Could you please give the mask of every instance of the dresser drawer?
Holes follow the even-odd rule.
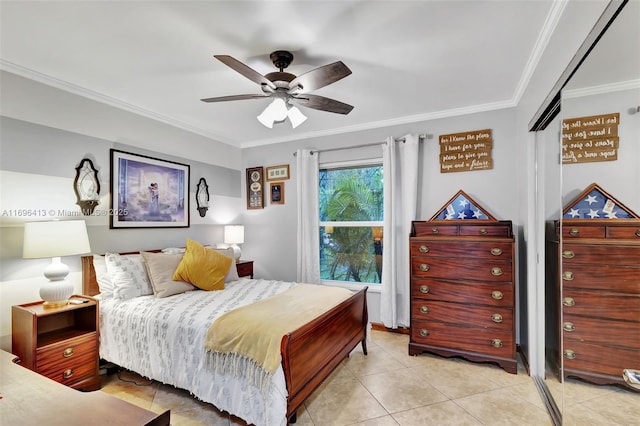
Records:
[[[606,291],[591,291],[566,288],[563,291],[563,313],[566,315],[573,315],[599,317],[625,321],[640,321],[640,294],[633,295],[614,293]]]
[[[633,323],[602,318],[583,317],[574,315],[566,314],[563,317],[563,334],[565,338],[598,345],[609,345],[618,347],[622,347],[640,350],[640,322]],[[630,330],[636,330],[636,332],[630,332]]]
[[[439,224],[428,222],[412,222],[413,230],[412,235],[417,237],[426,236],[454,236],[458,235],[458,225],[453,225]]]
[[[640,240],[640,223],[639,225],[619,226],[607,226],[607,238],[616,239],[623,239]]]
[[[604,225],[600,226],[573,225],[572,225],[562,225],[562,236],[569,239],[574,238],[605,238],[606,232],[606,228]]]
[[[612,292],[617,292],[633,294],[640,294],[640,264],[637,267],[604,265],[595,263],[590,266],[576,264],[569,262],[563,262],[563,270],[561,276],[563,288],[576,288],[594,290],[604,290]]]
[[[515,348],[511,330],[490,329],[475,327],[468,327],[429,321],[412,320],[411,329],[411,336],[412,342],[428,345],[492,355],[503,357],[513,357],[515,354]]]
[[[495,259],[490,261],[466,258],[440,258],[420,256],[411,256],[411,274],[416,277],[422,277],[445,278],[452,280],[474,280],[481,281],[512,282],[512,262],[508,260]]]
[[[418,279],[416,278],[412,280],[412,299],[440,300],[468,304],[475,304],[504,307],[512,307],[514,302],[514,292],[512,283],[481,283],[449,282],[444,280],[430,279]],[[461,310],[466,307],[460,307]]]
[[[458,304],[440,301],[422,300],[415,300],[412,304],[411,313],[412,319],[444,322],[463,325],[468,324],[479,327],[500,329],[505,331],[509,331],[513,329],[513,312],[511,308],[506,308],[479,306],[462,306]]]
[[[616,265],[627,265],[640,267],[640,244],[628,243],[626,244],[622,243],[616,244],[599,244],[595,243],[591,244],[567,243],[563,244],[562,254],[564,268],[574,268],[574,265],[581,264],[580,268],[589,267],[595,263],[599,264]]]
[[[566,370],[586,371],[615,376],[618,378],[622,378],[623,369],[640,369],[640,352],[639,350],[602,345],[596,345],[578,341],[573,339],[565,338],[564,340],[563,359],[565,371],[565,376],[570,376],[571,372]]]
[[[503,224],[505,225],[495,225],[490,224],[486,225],[460,225],[459,235],[464,236],[492,236],[511,237],[511,225]]]
[[[511,260],[513,256],[513,243],[510,241],[467,241],[463,242],[459,241],[429,239],[421,240],[413,239],[410,244],[410,251],[412,255],[417,255],[427,257],[459,257],[483,259],[502,259]]]

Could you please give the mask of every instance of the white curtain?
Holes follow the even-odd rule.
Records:
[[[380,313],[383,324],[388,328],[409,327],[410,309],[409,305],[410,293],[409,236],[411,228],[411,222],[416,219],[417,209],[419,135],[406,135],[403,142],[395,142],[393,138],[388,138],[387,143],[382,146],[383,152],[384,190],[384,218],[383,263]]]
[[[298,219],[297,228],[297,282],[320,284],[319,250],[318,185],[318,155],[313,153],[308,149],[296,150],[297,182],[297,215]]]

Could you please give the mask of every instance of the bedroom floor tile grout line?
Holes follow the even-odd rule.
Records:
[[[367,343],[369,355],[365,357],[359,346],[351,354],[304,404],[299,411],[296,426],[421,426],[425,424],[444,425],[553,425],[536,388],[519,358],[517,375],[510,374],[495,365],[469,362],[459,358],[447,358],[426,354],[415,356],[408,356],[408,335],[372,330]],[[128,378],[140,385],[149,380],[127,371],[125,382],[118,379],[120,373],[103,376],[103,391],[156,412],[171,409],[171,426],[178,426],[245,426],[245,422],[193,397],[186,391],[152,381],[155,386],[139,386],[131,382]],[[576,381],[566,381],[565,386],[565,415],[568,424],[623,425],[625,419],[634,418],[631,408],[640,404],[640,394],[614,387],[595,388]],[[606,408],[603,415],[589,409],[595,405]]]

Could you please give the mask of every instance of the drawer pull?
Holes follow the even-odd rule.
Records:
[[[571,259],[575,257],[575,253],[571,250],[564,250],[562,253],[562,257],[567,259]]]
[[[579,229],[575,228],[573,228],[569,231],[569,235],[571,236],[575,236],[574,237],[579,235]]]
[[[640,237],[640,227],[637,231],[636,229],[635,235],[638,237]]]
[[[438,228],[434,227],[433,229],[432,227],[432,234],[438,234],[439,232]]]
[[[573,272],[569,271],[564,271],[562,275],[562,279],[567,281],[571,281],[574,279],[574,275]]]
[[[70,357],[74,355],[74,348],[70,347],[71,348],[66,348],[63,352],[63,357],[66,358]]]
[[[498,248],[492,248],[490,252],[491,252],[491,254],[495,256],[499,256],[503,253],[502,249]]]
[[[501,340],[499,339],[492,339],[491,344],[492,346],[496,348],[500,348],[503,347],[503,344]]]
[[[67,379],[71,377],[72,377],[73,373],[73,369],[68,369],[64,371],[62,375],[63,377],[63,379]]]
[[[503,318],[501,314],[494,313],[491,318],[493,322],[497,323],[501,323],[503,320]]]
[[[479,234],[482,235],[486,235],[488,233],[486,229],[485,228],[481,228],[479,231]]]
[[[419,248],[419,250],[421,253],[425,253],[429,252],[429,248],[427,246],[423,245],[422,244]]]
[[[429,313],[429,308],[426,306],[421,306],[420,311],[421,313],[425,314]]]
[[[563,351],[563,353],[566,358],[571,360],[576,359],[577,355],[576,354],[573,350],[567,349]]]
[[[425,263],[421,264],[420,263],[419,269],[424,272],[428,271],[430,268],[428,264],[423,264]]]
[[[567,307],[571,307],[575,305],[575,300],[571,297],[565,297],[563,300],[563,305]]]
[[[500,291],[492,291],[491,297],[495,300],[501,300],[503,297],[503,293]]]
[[[499,276],[503,274],[503,272],[501,268],[499,267],[493,267],[491,271],[492,275],[497,276]]]
[[[429,331],[426,329],[421,329],[419,333],[421,337],[425,337],[429,335]]]
[[[421,293],[429,293],[429,286],[425,285],[421,285],[419,289]]]
[[[564,331],[571,332],[575,331],[575,327],[573,323],[571,322],[564,322],[563,327]]]

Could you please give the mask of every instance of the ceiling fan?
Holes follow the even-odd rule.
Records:
[[[274,66],[280,70],[263,75],[229,55],[214,55],[214,57],[229,67],[261,86],[263,94],[244,94],[200,99],[204,102],[220,102],[237,100],[273,98],[274,100],[257,119],[264,125],[271,128],[274,122],[284,121],[288,116],[294,128],[307,119],[295,106],[301,106],[318,110],[347,115],[354,107],[345,103],[325,97],[308,93],[326,86],[350,75],[351,71],[343,62],[339,61],[319,67],[298,76],[284,71],[293,60],[293,54],[288,51],[279,50],[271,53],[270,58]]]

